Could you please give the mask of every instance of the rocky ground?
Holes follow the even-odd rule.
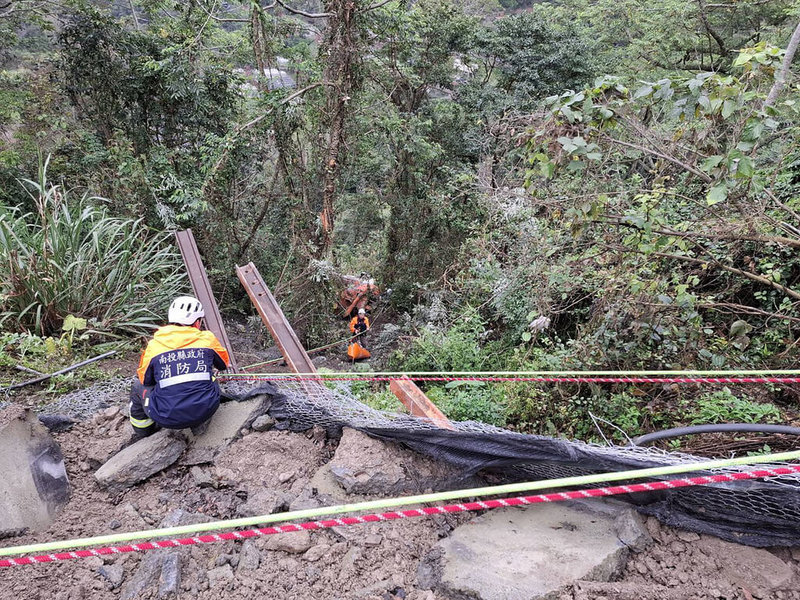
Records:
[[[591,537],[585,527],[605,527],[600,516],[585,517],[585,507],[543,517],[540,508],[518,509],[337,528],[331,530],[286,534],[242,542],[230,542],[0,570],[0,597],[51,600],[162,598],[234,599],[267,598],[461,599],[469,598],[648,599],[696,598],[703,599],[800,598],[799,550],[746,548],[709,537],[662,527],[649,518],[635,535],[620,533],[618,523],[607,536]],[[95,472],[128,438],[127,424],[119,406],[113,406],[66,432],[53,434],[63,451],[72,490],[71,499],[48,530],[2,541],[5,546],[271,513],[374,498],[383,485],[405,493],[417,493],[445,468],[407,451],[346,429],[342,440],[328,440],[320,429],[298,434],[265,429],[270,419],[258,421],[210,453],[203,451],[202,438],[193,438],[176,463],[131,488],[109,491],[98,483]],[[582,560],[580,554],[611,556],[591,572],[577,569],[547,597],[527,584],[562,576],[551,572],[555,566]]]
[[[754,549],[666,527],[615,504],[558,505],[412,519],[154,551],[31,566],[0,569],[0,598],[42,600],[197,598],[201,600],[235,599],[335,599],[484,600],[550,598],[559,600],[800,599],[800,548]],[[0,540],[2,547],[258,515],[422,492],[449,478],[447,469],[398,446],[384,443],[347,429],[341,439],[330,439],[317,428],[298,434],[273,430],[268,416],[241,416],[252,409],[233,404],[214,416],[215,427],[203,434],[165,438],[150,452],[137,444],[124,450],[109,466],[130,455],[149,465],[173,452],[177,457],[137,484],[103,466],[124,446],[129,436],[122,393],[111,404],[66,431],[51,434],[62,449],[72,496],[49,527],[21,536]],[[253,342],[250,359],[270,358]],[[135,357],[127,357],[119,365],[132,371]]]

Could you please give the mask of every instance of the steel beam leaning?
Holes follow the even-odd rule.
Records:
[[[236,266],[236,272],[238,277],[260,315],[262,320],[269,330],[275,342],[282,354],[288,367],[295,373],[317,373],[316,369],[279,306],[263,280],[254,264],[251,262],[242,267]]]
[[[230,362],[229,372],[235,373],[239,370],[223,323],[204,267],[191,230],[191,229],[176,232],[176,240],[184,261],[191,284],[195,295],[203,305],[205,313],[204,319],[206,326],[218,339],[222,345],[229,352]]]
[[[236,271],[239,279],[279,348],[289,368],[296,373],[315,374],[317,370],[286,319],[278,304],[261,277],[253,262],[243,267],[237,266]],[[412,415],[426,418],[439,427],[446,429],[454,429],[445,416],[409,378],[390,382],[390,389],[408,409]]]
[[[437,408],[414,382],[409,379],[397,379],[390,382],[390,390],[408,409],[413,416],[424,417],[440,428],[445,429],[453,430],[454,428],[444,414]]]

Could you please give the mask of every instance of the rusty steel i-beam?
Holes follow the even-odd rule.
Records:
[[[244,266],[236,266],[236,272],[238,277],[260,315],[262,320],[269,330],[275,342],[282,354],[290,370],[296,373],[312,374],[317,372],[315,367],[269,289],[266,285],[254,264],[251,262]]]
[[[239,371],[216,301],[191,230],[191,229],[176,232],[176,239],[195,295],[200,301],[204,308],[205,315],[204,319],[207,329],[215,335],[222,345],[229,352],[230,362],[229,372],[235,373]]]

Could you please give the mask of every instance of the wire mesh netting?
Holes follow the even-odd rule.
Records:
[[[223,392],[229,399],[242,400],[265,395],[271,399],[270,414],[276,419],[278,428],[301,431],[317,426],[324,427],[331,436],[338,436],[344,426],[353,428],[375,437],[396,442],[432,458],[445,461],[459,469],[465,479],[479,472],[489,473],[505,482],[530,481],[701,462],[705,459],[691,455],[648,447],[603,445],[517,433],[475,421],[452,422],[454,430],[443,430],[424,419],[405,414],[376,410],[362,403],[351,390],[351,382],[324,382],[286,378],[280,381],[258,382],[231,381],[223,385]],[[707,486],[620,496],[645,514],[654,516],[665,524],[753,546],[800,546],[800,475],[785,475],[775,478],[716,484]],[[127,397],[131,379],[116,378],[88,388],[63,395],[40,411],[44,415],[63,415],[76,419],[83,419],[108,406],[118,404]],[[739,472],[749,467],[733,467],[716,471]]]
[[[454,430],[443,430],[424,419],[405,414],[376,410],[360,402],[351,391],[349,382],[327,382],[288,379],[261,383],[230,382],[226,387],[227,394],[240,400],[266,394],[272,401],[270,412],[280,428],[301,431],[317,425],[336,435],[346,426],[386,440],[392,440],[433,458],[446,461],[460,469],[465,478],[479,472],[490,472],[509,482],[546,479],[701,462],[706,460],[695,456],[648,447],[603,445],[516,433],[479,422],[453,422]],[[642,513],[654,516],[666,524],[753,546],[795,546],[800,544],[800,475],[787,475],[767,480],[753,480],[624,496]],[[730,467],[716,472],[739,472],[749,467]]]

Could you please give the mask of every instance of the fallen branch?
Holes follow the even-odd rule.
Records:
[[[622,141],[606,135],[602,137],[612,143],[638,150],[658,157],[668,161],[692,173],[707,183],[712,183],[713,179],[705,173],[696,169],[690,165],[681,161],[677,158],[647,147]]]
[[[663,258],[672,259],[718,268],[725,271],[737,274],[752,280],[774,288],[795,299],[800,301],[800,293],[784,286],[766,277],[723,264],[716,260],[702,259],[682,255],[678,255],[663,253],[653,253],[653,255]]]
[[[11,385],[0,389],[0,391],[5,392],[23,387],[41,382],[49,379],[55,376],[63,374],[95,362],[117,353],[116,349],[97,356],[77,363],[55,372],[43,375],[37,378],[16,384]]]
[[[715,233],[711,232],[707,233],[688,231],[678,231],[667,229],[652,229],[651,231],[658,234],[673,237],[695,239],[702,239],[720,241],[750,241],[762,243],[771,243],[782,244],[794,248],[800,249],[800,240],[796,240],[783,236],[758,235],[748,234],[726,233]],[[633,223],[626,222],[624,216],[616,215],[606,215],[604,220],[597,219],[593,222],[600,224],[605,224],[612,223],[618,225],[640,230],[643,229]]]

